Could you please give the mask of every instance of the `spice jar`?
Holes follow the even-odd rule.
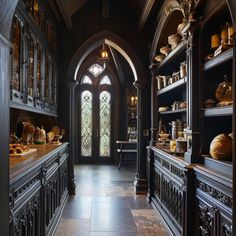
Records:
[[[182,62],[180,66],[180,77],[181,79],[186,77],[186,62]]]
[[[177,138],[182,136],[183,132],[183,122],[181,120],[177,119],[176,121],[171,121],[170,125],[172,126],[171,133],[171,139],[173,140],[177,139]]]
[[[157,78],[157,89],[159,90],[163,88],[163,78],[159,76]]]
[[[228,43],[229,45],[233,45],[233,39],[234,29],[232,25],[228,25]]]

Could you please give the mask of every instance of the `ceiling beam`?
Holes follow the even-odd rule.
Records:
[[[68,15],[68,14],[65,7],[64,2],[63,0],[56,0],[56,2],[61,13],[63,19],[67,28],[68,29],[72,29],[72,21],[70,15]]]
[[[74,1],[70,1],[69,5],[67,2],[67,9],[69,13],[71,16],[73,15],[81,8],[85,5],[85,2],[86,4],[88,0],[76,0],[78,1],[72,0]]]
[[[148,17],[155,2],[155,0],[147,0],[143,11],[141,16],[139,24],[139,28],[142,29],[146,22]]]

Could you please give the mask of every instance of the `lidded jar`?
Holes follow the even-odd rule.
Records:
[[[215,93],[216,99],[220,102],[232,102],[232,86],[231,82],[227,80],[227,77],[228,76],[224,75],[224,82],[220,83],[217,88]]]
[[[180,77],[181,79],[185,77],[186,77],[186,61],[185,61],[181,63],[180,66]]]

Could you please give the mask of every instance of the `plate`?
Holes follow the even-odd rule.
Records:
[[[30,149],[26,152],[25,152],[14,154],[10,154],[10,157],[24,157],[30,154],[38,152],[37,151],[37,149]]]

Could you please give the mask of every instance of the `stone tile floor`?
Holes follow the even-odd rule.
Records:
[[[116,166],[79,165],[81,166],[75,166],[76,185],[77,185],[76,196],[70,196],[63,213],[62,218],[55,235],[58,236],[155,236],[166,236],[168,235],[160,220],[150,205],[147,203],[145,195],[135,195],[133,184],[135,173],[135,169],[122,168],[120,172]]]

